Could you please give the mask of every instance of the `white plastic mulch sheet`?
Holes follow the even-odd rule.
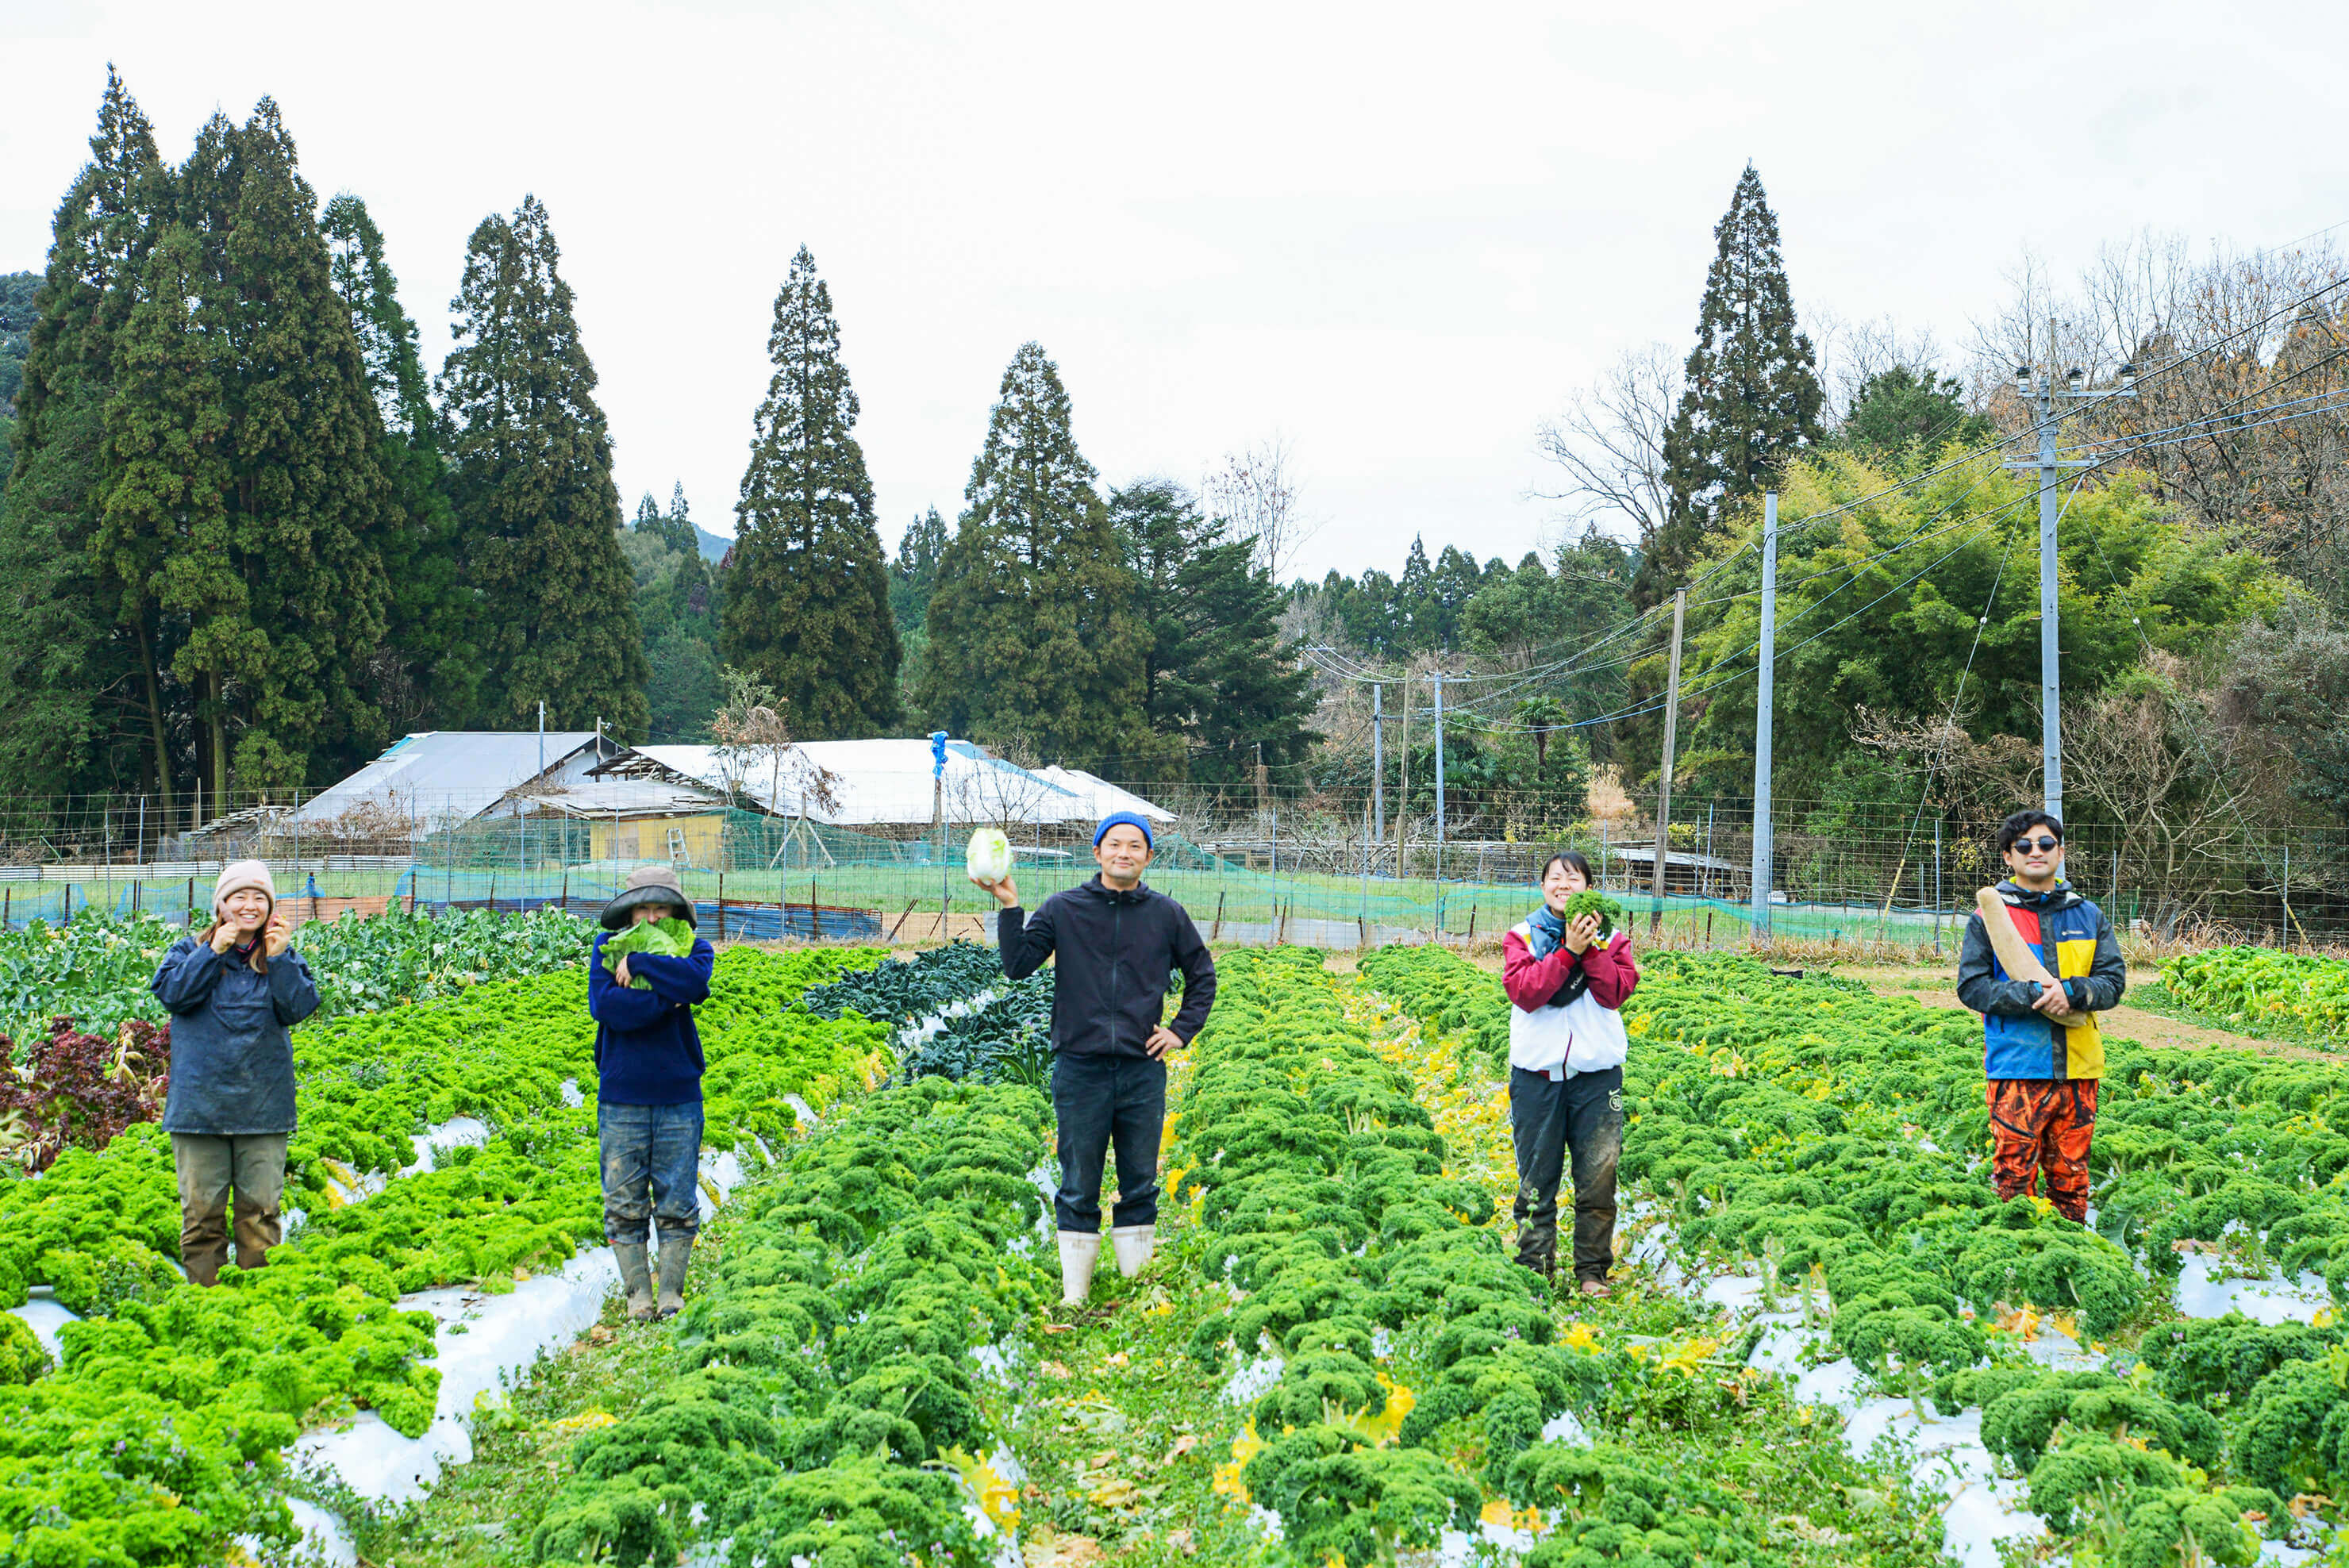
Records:
[[[600,1247],[574,1258],[560,1273],[538,1275],[518,1284],[511,1294],[486,1296],[457,1286],[436,1289],[401,1298],[402,1309],[429,1311],[437,1322],[435,1365],[442,1373],[433,1422],[419,1438],[404,1438],[369,1411],[337,1428],[315,1430],[299,1439],[289,1452],[303,1465],[330,1467],[357,1493],[370,1499],[402,1502],[420,1495],[448,1464],[467,1462],[472,1455],[469,1427],[477,1398],[499,1389],[512,1375],[532,1365],[543,1352],[569,1344],[595,1323],[619,1275],[611,1248]]]
[[[1700,1283],[1684,1275],[1671,1256],[1661,1227],[1643,1235],[1633,1254],[1656,1268],[1661,1281],[1723,1306],[1742,1325],[1766,1325],[1748,1364],[1794,1379],[1796,1400],[1837,1408],[1846,1416],[1845,1442],[1858,1456],[1885,1438],[1916,1456],[1911,1473],[1944,1497],[1944,1551],[1968,1568],[1998,1568],[2001,1541],[2045,1534],[2044,1522],[2026,1510],[2027,1483],[1997,1476],[1995,1460],[1981,1442],[1979,1407],[1943,1418],[1925,1400],[1922,1419],[1909,1399],[1870,1395],[1870,1379],[1848,1357],[1824,1360],[1826,1329],[1804,1325],[1800,1311],[1760,1311],[1763,1280],[1757,1275],[1725,1275]],[[2262,1322],[2311,1321],[2330,1305],[2322,1279],[2304,1273],[2296,1283],[2272,1278],[2214,1279],[2208,1257],[2189,1254],[2174,1295],[2179,1312],[2189,1317],[2216,1317],[2236,1310]],[[2093,1369],[2107,1358],[2056,1329],[2042,1326],[2025,1350],[2035,1359],[2056,1370]],[[2259,1562],[2287,1564],[2311,1562],[2318,1554],[2268,1542]]]

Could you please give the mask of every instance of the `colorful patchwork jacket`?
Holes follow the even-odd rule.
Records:
[[[2009,879],[1996,887],[2023,940],[2062,984],[2075,1011],[2075,1022],[2059,1025],[2032,1006],[2041,989],[2039,982],[2013,980],[1999,964],[1979,911],[1971,917],[1964,933],[1956,986],[1961,1003],[1984,1016],[1986,1075],[1992,1078],[2097,1078],[2104,1075],[2104,1047],[2093,1014],[2116,1006],[2127,985],[2126,964],[2109,923],[2098,908],[2062,882],[2044,892],[2031,892]]]

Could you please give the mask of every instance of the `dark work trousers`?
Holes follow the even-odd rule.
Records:
[[[1112,1222],[1118,1227],[1154,1223],[1158,1206],[1157,1169],[1164,1111],[1166,1068],[1163,1061],[1103,1053],[1056,1055],[1051,1083],[1061,1181],[1054,1203],[1058,1230],[1097,1235],[1101,1227],[1101,1196],[1105,1154],[1114,1145],[1120,1194]]]
[[[597,1112],[605,1236],[614,1244],[646,1245],[650,1233],[662,1241],[694,1238],[699,1225],[698,1158],[704,1127],[704,1105],[698,1101],[647,1106],[598,1103]]]
[[[1624,1122],[1621,1068],[1552,1078],[1546,1074],[1513,1068],[1510,1081],[1512,1127],[1518,1177],[1514,1213],[1519,1227],[1517,1261],[1547,1276],[1555,1273],[1557,1246],[1558,1192],[1569,1152],[1574,1183],[1573,1271],[1579,1280],[1605,1280],[1611,1267],[1617,1204],[1617,1176]]]

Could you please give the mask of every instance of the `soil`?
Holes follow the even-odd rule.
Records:
[[[2143,1047],[2190,1049],[2233,1048],[2301,1059],[2340,1062],[2339,1055],[2289,1042],[2255,1037],[2186,1022],[2124,1004],[2098,1016],[2099,1029],[2116,1038],[2130,1040]],[[1881,995],[1908,997],[1928,1006],[1961,1008],[1955,991],[1956,970],[1954,965],[1937,969],[1838,966],[1835,973],[1861,982]],[[2157,968],[2131,969],[2130,985],[2150,985],[2159,977]]]

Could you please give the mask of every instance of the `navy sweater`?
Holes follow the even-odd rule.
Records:
[[[599,1102],[624,1105],[670,1105],[699,1102],[704,1057],[690,1006],[709,997],[715,954],[708,942],[697,938],[688,956],[678,957],[639,953],[627,955],[631,975],[649,983],[651,990],[639,990],[619,985],[602,962],[605,934],[597,935],[589,965],[589,1012],[599,1026],[595,1049]]]

